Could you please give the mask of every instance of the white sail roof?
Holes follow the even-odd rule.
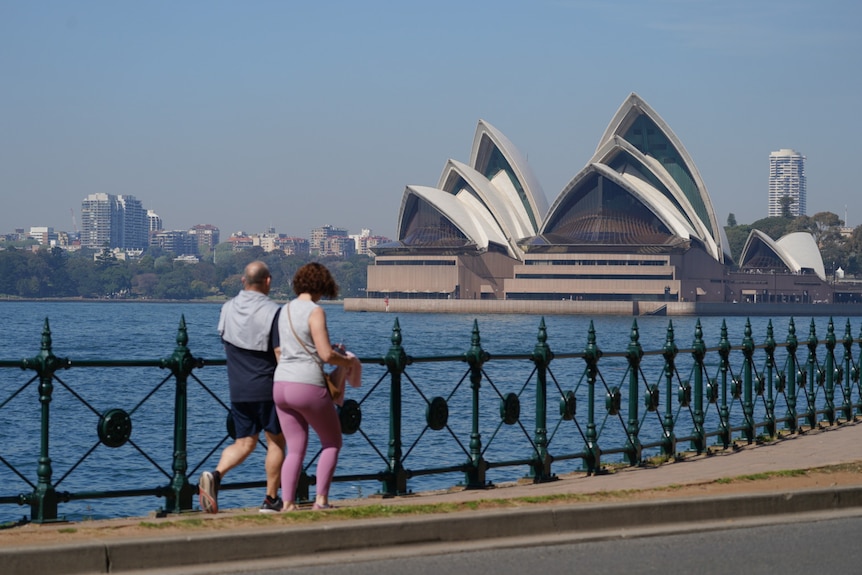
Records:
[[[399,215],[398,229],[400,238],[407,237],[409,230],[409,226],[414,222],[409,218],[414,214],[407,208],[412,201],[420,201],[437,212],[460,231],[464,236],[480,250],[487,250],[490,241],[503,246],[507,245],[506,238],[500,229],[488,218],[482,216],[481,210],[477,210],[478,204],[467,194],[454,195],[450,193],[436,188],[421,186],[407,186],[402,197],[402,205]]]
[[[649,157],[655,173],[665,170],[681,193],[687,199],[686,216],[700,220],[698,227],[704,227],[708,232],[709,241],[705,236],[701,238],[708,247],[715,247],[711,250],[713,257],[724,263],[729,251],[723,240],[723,230],[717,219],[706,187],[693,160],[681,142],[665,121],[644,101],[635,93],[631,93],[615,114],[599,142],[596,151],[596,156],[617,137],[629,142],[645,156]]]
[[[805,232],[796,232],[783,236],[777,241],[772,240],[768,235],[759,230],[754,229],[750,233],[741,252],[740,261],[740,268],[745,269],[760,268],[770,257],[781,262],[786,269],[794,273],[800,273],[807,269],[813,271],[822,281],[826,278],[825,269],[820,252],[812,234]],[[762,254],[764,250],[768,251],[766,255]]]
[[[512,180],[513,188],[505,192],[514,196],[509,200],[523,205],[533,228],[533,234],[538,229],[547,212],[548,206],[546,197],[542,188],[525,158],[510,140],[488,122],[480,119],[475,134],[471,154],[470,165],[491,181],[502,171]],[[497,152],[505,161],[505,165],[498,165],[495,161]]]

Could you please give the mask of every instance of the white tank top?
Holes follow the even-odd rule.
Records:
[[[320,360],[313,342],[308,320],[312,311],[319,306],[311,301],[295,299],[286,304],[279,317],[280,359],[275,371],[274,380],[317,385],[321,387],[325,385],[319,364]],[[298,336],[305,345],[305,349],[297,340]]]

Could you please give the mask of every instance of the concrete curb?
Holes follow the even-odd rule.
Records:
[[[95,540],[77,544],[0,549],[0,562],[6,575],[116,573],[145,569],[168,569],[218,563],[274,559],[415,544],[456,543],[530,536],[548,536],[625,528],[656,527],[664,525],[786,515],[801,513],[845,510],[862,507],[862,487],[816,489],[793,492],[721,496],[706,500],[689,499],[626,503],[549,505],[392,518],[340,521],[276,528],[221,531],[177,537],[156,537],[132,540]]]

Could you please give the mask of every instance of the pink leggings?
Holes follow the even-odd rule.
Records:
[[[317,466],[315,494],[328,496],[330,485],[335,470],[342,441],[341,427],[334,404],[326,388],[310,384],[281,381],[274,381],[273,396],[282,430],[286,439],[287,453],[281,470],[281,484],[283,497],[286,502],[294,501],[299,476],[307,449],[310,424],[319,437],[322,450]]]

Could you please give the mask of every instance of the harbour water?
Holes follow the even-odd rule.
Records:
[[[89,492],[150,487],[168,483],[171,471],[173,392],[170,384],[158,386],[166,371],[105,369],[59,372],[62,383],[55,387],[51,416],[51,452],[53,475],[58,491]],[[38,355],[44,321],[49,319],[54,355],[73,360],[154,360],[172,355],[180,319],[185,318],[192,355],[206,359],[223,359],[223,352],[216,328],[220,305],[209,303],[65,302],[1,302],[0,307],[0,360],[13,361]],[[423,358],[464,354],[470,347],[474,321],[478,327],[483,349],[493,356],[531,353],[536,345],[540,325],[544,321],[551,350],[557,355],[581,353],[586,345],[590,321],[594,324],[598,345],[605,353],[624,352],[631,340],[633,318],[621,316],[498,314],[477,315],[379,312],[346,313],[339,304],[326,305],[331,337],[370,363],[362,390],[349,390],[349,396],[360,400],[367,387],[379,384],[372,360],[384,357],[392,344],[393,329],[397,320],[406,353]],[[13,469],[35,482],[39,451],[39,407],[37,386],[31,384],[18,393],[34,373],[0,368],[0,496],[32,490]],[[189,383],[189,477],[194,483],[200,471],[213,468],[224,445],[227,391],[224,368],[208,366],[194,372],[201,384]],[[726,323],[732,346],[741,345],[747,320],[751,323],[755,344],[764,342],[768,321],[772,320],[776,342],[785,342],[790,317],[700,317],[706,346],[718,345],[722,323]],[[60,505],[60,514],[69,518],[145,515],[162,505],[164,501],[141,496],[101,500],[74,500]],[[119,406],[134,415],[131,444],[114,450],[99,445],[94,430],[100,411]],[[346,437],[337,475],[381,471],[381,458],[360,445],[360,436]],[[377,444],[385,446],[389,423],[385,393],[363,399],[362,431],[380,439]],[[668,333],[669,317],[637,317],[639,341],[645,351],[661,349]],[[418,388],[423,396],[444,395],[454,379],[449,367],[427,367]],[[227,478],[231,482],[261,481],[263,476],[262,447]],[[464,479],[461,473],[412,477],[409,486],[414,491],[448,487]],[[332,494],[333,499],[371,495],[380,487],[376,482],[336,482]],[[222,492],[222,507],[258,506],[263,490],[245,489]],[[676,346],[690,349],[698,317],[672,317]],[[824,339],[830,317],[793,317],[802,348],[813,319],[819,339]],[[525,467],[496,470],[488,478],[498,483],[525,476]],[[404,403],[404,419],[425,417],[421,395]],[[4,505],[0,507],[0,522],[16,520],[29,513],[29,508]],[[423,457],[435,459],[435,449],[451,451],[451,446],[435,440],[418,443]],[[451,425],[469,425],[467,412],[450,406]],[[836,332],[840,341],[847,318],[835,317]],[[851,318],[853,337],[859,338],[859,320]],[[315,447],[312,441],[307,460],[314,457]],[[605,444],[612,444],[620,439],[608,436]],[[492,376],[504,381],[504,372]],[[508,455],[497,451],[497,460]],[[523,433],[533,435],[527,425]]]

